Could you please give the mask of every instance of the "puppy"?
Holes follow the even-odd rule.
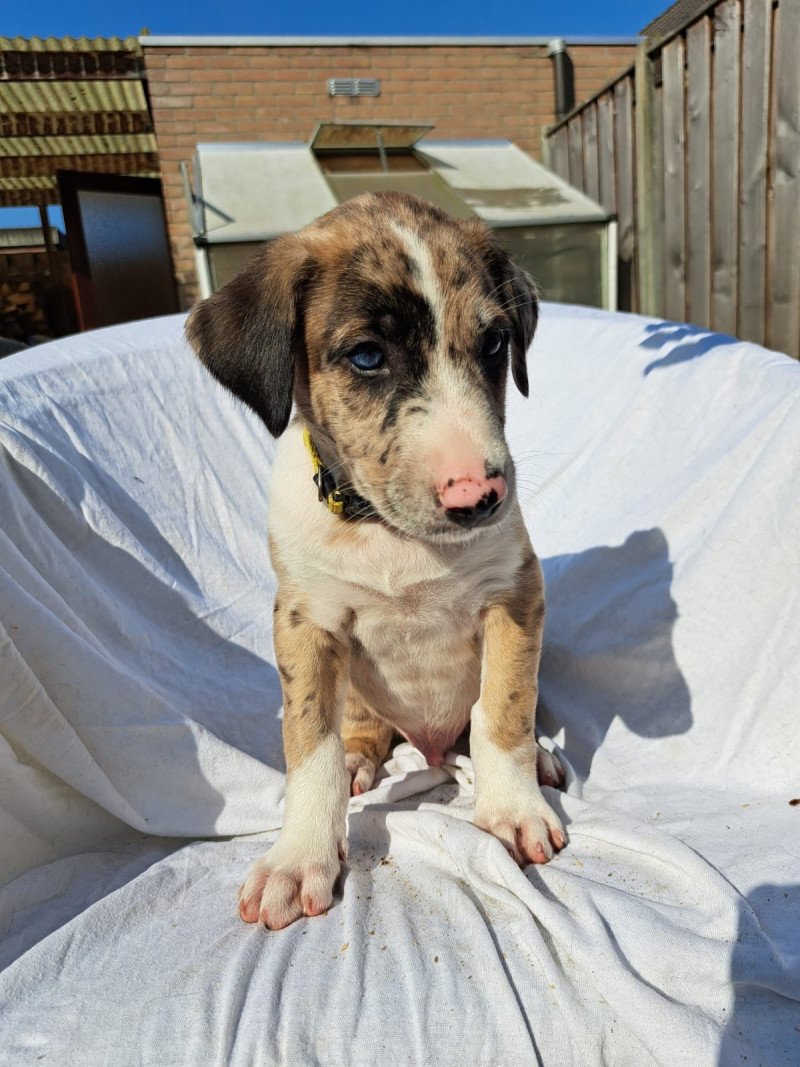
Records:
[[[516,500],[514,468],[503,433],[508,362],[517,388],[527,396],[526,353],[537,323],[536,290],[482,222],[455,220],[424,200],[388,192],[351,199],[298,233],[273,240],[232,282],[193,309],[187,325],[188,339],[211,374],[256,412],[279,442],[270,487],[270,552],[279,583],[274,608],[274,640],[284,699],[284,739],[287,774],[285,821],[276,845],[250,869],[238,899],[241,918],[276,929],[327,910],[346,850],[347,796],[368,790],[396,732],[408,739],[436,766],[468,723],[475,776],[475,824],[499,839],[518,863],[546,863],[567,841],[562,824],[541,793],[538,776],[555,785],[561,768],[535,741],[534,724],[544,613],[543,579]]]

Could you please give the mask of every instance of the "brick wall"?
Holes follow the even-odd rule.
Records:
[[[193,247],[178,163],[192,159],[197,142],[295,140],[308,141],[318,120],[409,120],[433,123],[438,138],[507,138],[538,157],[541,152],[541,129],[554,121],[553,67],[544,46],[534,45],[253,46],[219,47],[148,46],[143,41],[150,96],[160,156],[168,226],[181,301],[187,308],[197,297]],[[568,47],[575,71],[576,102],[583,100],[633,61],[633,45],[577,45]],[[326,80],[333,77],[375,77],[381,80],[381,95],[376,98],[329,98]]]

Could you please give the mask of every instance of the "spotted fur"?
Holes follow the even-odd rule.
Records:
[[[562,827],[539,790],[534,722],[544,606],[541,573],[515,500],[513,464],[503,435],[507,364],[518,387],[527,395],[525,357],[538,317],[535,289],[480,221],[455,221],[433,206],[398,193],[352,199],[298,234],[277,239],[238,278],[193,311],[187,335],[208,369],[258,413],[279,441],[270,492],[270,548],[280,587],[275,616],[275,647],[284,694],[288,817],[277,846],[251,870],[240,899],[241,917],[276,927],[328,907],[342,847],[348,775],[354,793],[367,791],[396,731],[410,739],[432,763],[440,763],[471,718],[476,777],[476,822],[498,837],[519,862],[545,862],[565,841]],[[450,487],[465,464],[507,487],[506,497],[474,530],[455,525],[437,477]],[[365,521],[347,521],[330,514],[318,500],[301,434],[305,425],[337,482],[369,500],[374,512]],[[348,356],[363,344],[380,349],[384,362],[376,372],[360,373]],[[493,356],[487,355],[487,335],[504,339]],[[287,429],[292,399],[297,413]]]

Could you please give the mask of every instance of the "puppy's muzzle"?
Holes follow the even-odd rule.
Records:
[[[485,522],[495,514],[506,497],[508,490],[505,478],[500,473],[492,473],[486,476],[466,476],[450,480],[438,490],[438,499],[445,512],[447,519],[460,526],[470,528]]]

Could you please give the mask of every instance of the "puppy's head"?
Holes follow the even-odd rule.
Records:
[[[499,520],[514,494],[514,472],[503,434],[505,391],[509,357],[514,383],[527,396],[526,352],[536,328],[538,306],[534,285],[499,246],[491,230],[479,220],[457,221],[427,202],[401,194],[364,195],[342,205],[299,233],[271,241],[232,282],[193,309],[186,330],[201,360],[222,383],[253,408],[276,437],[287,427],[293,399],[327,465],[337,464],[337,479],[367,499],[383,520],[414,537],[456,539]]]

